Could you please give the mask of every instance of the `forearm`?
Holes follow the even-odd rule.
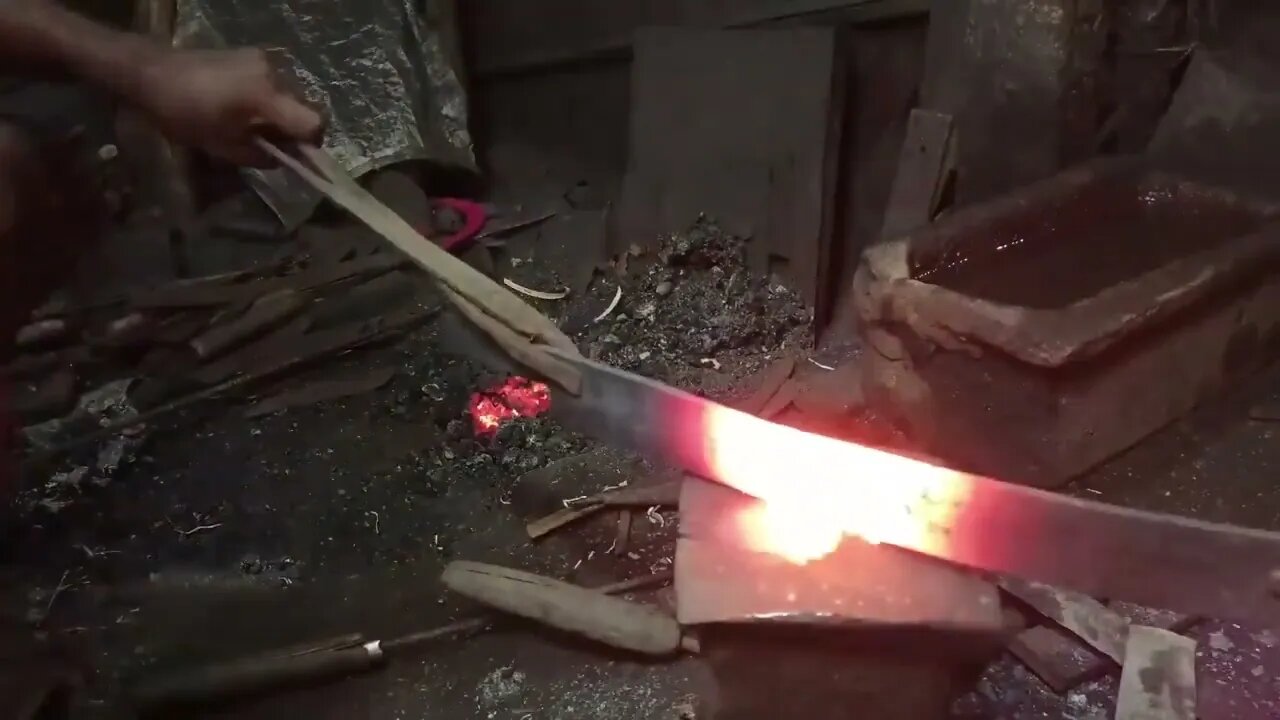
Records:
[[[166,49],[149,38],[112,29],[72,12],[53,0],[0,0],[0,64],[28,70],[37,68],[66,74],[134,102],[140,101],[147,81],[146,76],[162,65]]]

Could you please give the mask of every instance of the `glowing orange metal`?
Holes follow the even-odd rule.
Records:
[[[971,476],[912,459],[779,425],[728,408],[718,408],[703,418],[706,461],[720,481],[766,502],[737,519],[745,545],[801,563],[822,557],[835,550],[846,533],[876,543],[884,542],[936,556],[949,557],[949,537],[943,529],[950,526],[952,517],[971,495]]]

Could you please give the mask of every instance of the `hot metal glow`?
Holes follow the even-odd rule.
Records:
[[[482,437],[491,437],[506,422],[518,417],[534,417],[548,410],[551,403],[549,387],[544,383],[513,375],[503,382],[489,389],[471,394],[469,409],[475,435]]]
[[[766,502],[737,519],[745,543],[753,549],[770,552],[799,563],[820,558],[834,551],[846,534],[877,543],[887,543],[933,555],[949,557],[949,539],[944,529],[972,492],[970,476],[913,459],[768,422],[738,411],[718,407],[703,419],[704,455],[717,480]]]

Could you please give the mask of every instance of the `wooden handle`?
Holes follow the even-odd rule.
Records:
[[[223,703],[251,697],[268,691],[285,687],[329,681],[371,669],[381,663],[384,655],[376,642],[356,647],[280,657],[257,657],[238,660],[159,677],[142,683],[133,691],[132,697],[139,711],[149,712],[172,707]]]
[[[681,646],[681,629],[675,619],[647,606],[608,596],[603,593],[528,572],[475,562],[458,561],[449,564],[441,578],[448,588],[469,598],[509,613],[530,619],[569,632],[587,637],[617,648],[650,655],[665,656],[677,653]]]

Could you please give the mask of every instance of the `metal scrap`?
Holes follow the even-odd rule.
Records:
[[[1125,619],[1089,596],[1039,583],[1006,577],[1000,584],[1001,588],[1072,633],[1097,650],[1118,663],[1123,661],[1128,630],[1128,624]]]
[[[1116,720],[1196,720],[1196,706],[1195,641],[1169,631],[1143,626],[1133,626],[1130,630],[1125,652],[1115,715]]]

